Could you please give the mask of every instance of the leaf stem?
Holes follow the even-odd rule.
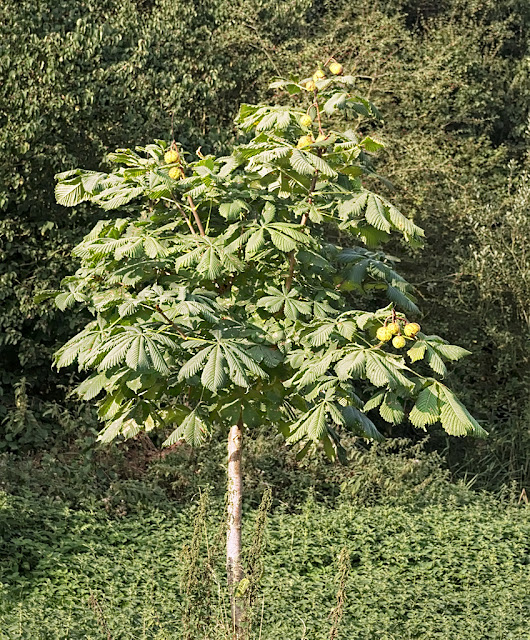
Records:
[[[196,232],[190,220],[181,206],[178,202],[174,201],[178,209],[181,213],[188,226],[190,230],[193,235],[196,235]]]
[[[158,304],[155,307],[156,311],[163,317],[166,322],[174,328],[176,329],[176,330],[182,338],[187,339],[189,339],[174,322],[169,318],[168,317]]]

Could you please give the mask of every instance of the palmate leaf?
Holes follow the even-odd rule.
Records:
[[[214,280],[222,273],[222,264],[213,247],[209,247],[203,254],[197,266],[198,272],[207,276],[209,280]]]
[[[385,147],[384,143],[370,136],[365,136],[359,144],[360,146],[364,147],[368,151],[374,153]]]
[[[240,200],[236,200],[228,203],[224,203],[219,206],[219,214],[229,221],[235,220],[239,218],[240,214],[244,211],[248,211],[248,207],[246,203]]]
[[[216,344],[209,354],[201,376],[201,382],[203,386],[213,392],[215,392],[224,385],[226,380],[225,365],[225,359],[220,344]]]
[[[319,347],[326,343],[329,339],[335,329],[335,322],[323,324],[317,329],[312,332],[305,337],[311,346]]]
[[[263,151],[252,156],[247,165],[247,171],[253,171],[258,169],[263,165],[271,165],[274,161],[290,155],[292,148],[289,146],[282,145],[280,146],[275,146],[271,148],[267,148]]]
[[[436,349],[442,356],[448,360],[452,361],[456,361],[466,356],[471,355],[471,352],[461,347],[455,345],[445,344],[437,344]]]
[[[143,186],[128,185],[120,187],[118,186],[112,187],[101,192],[97,196],[91,197],[92,201],[100,205],[104,210],[112,210],[123,206],[144,193],[145,189]]]
[[[281,252],[288,253],[297,248],[297,244],[292,238],[285,234],[280,231],[276,231],[275,229],[268,229],[271,239],[273,243]]]
[[[58,308],[62,311],[66,310],[65,309],[73,307],[76,301],[76,297],[73,291],[69,291],[63,292],[55,296],[55,303]]]
[[[284,385],[295,384],[299,389],[312,384],[326,374],[336,354],[336,352],[332,349],[327,354],[319,356],[312,361],[306,362],[304,367],[300,369],[290,381],[286,381]]]
[[[338,213],[340,218],[345,221],[354,218],[360,218],[365,208],[369,193],[363,191],[352,198],[342,201],[338,207]]]
[[[245,251],[246,258],[248,259],[263,248],[265,244],[265,233],[263,228],[260,228],[251,235],[246,244]]]
[[[290,158],[290,163],[294,170],[303,175],[313,175],[315,172],[315,167],[309,162],[304,153],[297,149],[294,149]]]
[[[309,315],[311,312],[311,305],[308,301],[299,300],[300,293],[297,288],[293,288],[289,291],[284,290],[282,291],[274,287],[272,287],[267,290],[270,295],[262,297],[258,302],[258,306],[263,307],[271,313],[276,313],[283,308],[285,316],[293,320],[297,319],[299,315]]]
[[[337,173],[324,159],[317,155],[310,153],[306,155],[306,158],[311,165],[323,175],[332,178],[337,177]]]
[[[58,182],[55,188],[55,195],[57,203],[63,206],[71,207],[90,199],[96,189],[98,184],[109,178],[108,174],[92,171],[83,171],[78,169],[55,175]]]
[[[340,380],[346,380],[352,378],[361,378],[365,376],[366,356],[365,349],[355,349],[351,351],[335,365],[335,371]]]
[[[326,403],[323,402],[313,410],[305,421],[300,426],[300,430],[305,432],[310,439],[314,442],[318,442],[324,434],[326,429]]]
[[[471,354],[467,350],[455,345],[450,345],[437,336],[429,336],[419,333],[413,346],[408,350],[407,354],[413,363],[424,358],[432,370],[442,376],[446,375],[447,369],[444,363],[443,358],[447,360],[454,361]]]
[[[327,431],[326,426],[326,416],[328,409],[328,404],[325,400],[318,404],[318,405],[302,415],[303,416],[290,427],[290,434],[286,440],[290,443],[295,443],[306,438],[315,443],[319,442],[323,437]]]
[[[379,408],[379,413],[384,420],[395,425],[400,424],[404,418],[404,411],[403,406],[395,394],[391,393],[386,393]]]
[[[150,258],[165,257],[169,254],[168,250],[160,241],[153,237],[149,236],[144,239],[143,247],[145,252]]]
[[[419,313],[419,309],[415,303],[415,299],[412,294],[408,292],[404,292],[398,288],[389,284],[387,287],[386,292],[388,299],[395,303],[399,307],[406,311],[413,313]]]
[[[221,234],[217,237],[201,236],[193,236],[193,242],[189,237],[184,244],[186,249],[192,248],[176,258],[174,265],[177,272],[191,267],[196,265],[198,273],[210,280],[215,280],[224,272],[232,273],[236,271],[242,271],[244,268],[244,264],[237,256],[233,254],[234,244],[226,244],[231,237],[234,225],[231,225],[225,234]]]
[[[80,370],[89,368],[95,360],[101,357],[105,352],[104,346],[106,343],[103,331],[100,330],[96,322],[91,322],[79,333],[62,346],[54,355],[55,364],[58,369],[69,366],[77,360],[79,365]]]
[[[214,347],[212,346],[208,346],[188,360],[181,368],[179,374],[178,379],[183,380],[191,377],[197,374],[197,373],[201,368],[203,364]]]
[[[439,382],[431,379],[426,387],[419,394],[415,404],[409,415],[409,420],[416,426],[424,429],[426,425],[440,421],[444,430],[450,435],[459,436],[472,435],[478,437],[484,437],[488,434],[471,415],[451,390]]]
[[[375,408],[379,407],[383,400],[387,392],[383,390],[377,393],[369,400],[364,404],[363,409],[364,412],[367,412]]]
[[[401,231],[407,236],[411,238],[420,238],[424,236],[424,231],[405,216],[394,206],[389,206],[388,209],[389,218],[395,228]]]
[[[250,376],[266,378],[267,374],[244,348],[235,341],[220,339],[216,344],[207,346],[185,363],[180,370],[178,379],[182,380],[194,376],[202,369],[201,384],[207,389],[215,393],[226,384],[228,377],[236,386],[245,387],[250,387]],[[194,346],[191,340],[189,347]]]
[[[124,362],[131,370],[153,370],[164,375],[168,375],[170,370],[165,353],[167,349],[174,350],[177,346],[172,339],[167,336],[163,336],[154,332],[150,333],[145,333],[134,327],[128,327],[119,333],[106,340],[104,347],[105,355],[98,366],[98,371],[104,371],[112,368]]]
[[[332,115],[335,109],[344,109],[348,95],[346,92],[335,92],[324,104],[323,109],[326,114]]]

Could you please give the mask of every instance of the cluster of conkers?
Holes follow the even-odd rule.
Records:
[[[394,318],[392,321],[379,328],[376,333],[377,339],[384,343],[391,341],[393,346],[398,349],[403,348],[406,344],[406,338],[413,339],[420,330],[421,328],[419,324],[415,322],[401,321]]]
[[[313,75],[312,79],[307,81],[305,84],[305,89],[309,91],[314,91],[318,88],[316,84],[318,81],[326,78],[326,73],[322,68],[318,68]],[[328,68],[332,75],[338,75],[342,74],[343,70],[342,65],[332,58]]]
[[[181,165],[181,157],[174,142],[169,149],[165,152],[164,156],[164,160],[165,164],[170,165],[176,165],[169,169],[168,176],[174,180],[178,180],[183,177],[183,171]]]

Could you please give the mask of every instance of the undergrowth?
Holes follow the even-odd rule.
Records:
[[[249,638],[381,640],[448,638],[522,640],[527,637],[530,579],[530,511],[516,496],[494,497],[448,481],[439,457],[400,441],[392,454],[388,446],[360,449],[350,468],[329,467],[329,482],[342,478],[335,496],[325,499],[325,490],[316,480],[305,489],[306,500],[297,508],[286,493],[277,491],[260,505],[259,492],[273,479],[271,469],[253,484],[246,508],[246,563],[249,582],[239,595],[250,603]],[[143,476],[128,479],[144,492],[126,492],[114,478],[87,483],[83,497],[72,503],[73,487],[59,486],[65,479],[59,468],[50,492],[37,491],[38,478],[30,490],[15,490],[15,478],[4,465],[2,472],[10,491],[0,494],[0,639],[6,639],[197,639],[220,640],[230,636],[224,576],[224,496],[218,491],[223,479],[214,480],[195,459],[197,474],[190,482],[197,498],[188,502],[167,499],[172,483],[158,466],[170,464],[170,457],[150,463]],[[301,469],[299,491],[311,469]],[[110,486],[119,490],[113,497]]]

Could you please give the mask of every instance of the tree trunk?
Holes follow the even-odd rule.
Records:
[[[243,579],[243,571],[241,561],[241,523],[242,501],[242,480],[241,469],[242,447],[242,432],[243,424],[241,418],[238,423],[230,429],[228,440],[228,511],[227,534],[227,576],[231,602],[232,622],[235,638],[241,638],[244,611],[237,601],[236,594],[237,585]]]

